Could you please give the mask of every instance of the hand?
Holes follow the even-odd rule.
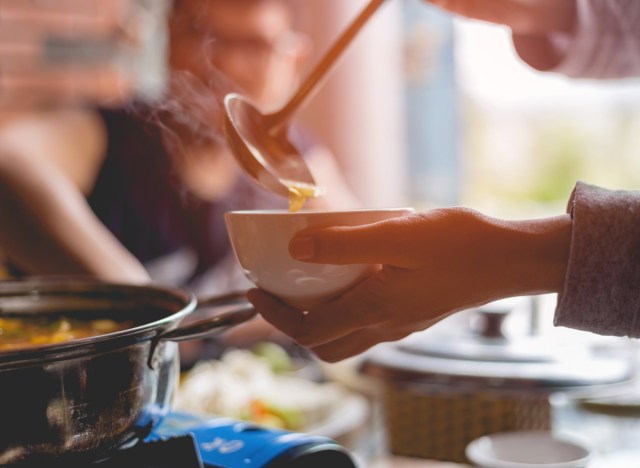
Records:
[[[512,30],[514,46],[519,55],[530,66],[540,71],[551,70],[558,66],[564,58],[564,51],[559,49],[551,39],[553,33],[572,34],[575,28],[577,13],[576,0],[425,0],[450,12],[471,18],[508,26]]]
[[[512,29],[515,34],[526,35],[545,35],[551,32],[570,32],[573,28],[575,20],[576,0],[424,0],[446,10],[470,18],[508,26]]]
[[[264,318],[300,344],[308,347],[323,360],[334,362],[360,353],[380,342],[398,340],[414,332],[428,327],[454,312],[501,298],[525,294],[558,291],[562,288],[568,255],[571,230],[571,221],[568,215],[540,220],[522,221],[503,221],[487,217],[469,209],[452,208],[424,212],[396,219],[358,227],[337,227],[302,231],[289,243],[293,257],[310,262],[334,264],[364,263],[381,264],[379,270],[347,292],[304,313],[288,306],[276,298],[260,290],[250,290],[248,297]]]

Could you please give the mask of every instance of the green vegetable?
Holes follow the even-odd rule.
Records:
[[[268,362],[271,369],[274,373],[283,373],[290,372],[294,369],[293,362],[286,350],[276,343],[270,342],[262,342],[253,347],[252,352],[256,355],[264,359]]]

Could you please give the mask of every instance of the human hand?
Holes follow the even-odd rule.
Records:
[[[554,35],[561,34],[565,35],[573,33],[577,20],[577,0],[424,0],[450,12],[470,18],[508,26],[512,31],[514,47],[517,52],[524,61],[533,68],[541,71],[555,69],[564,59],[564,50],[558,47],[552,39]]]
[[[568,254],[571,221],[568,216],[530,221],[502,221],[484,216],[475,211],[461,208],[450,208],[419,213],[396,219],[358,227],[337,227],[302,231],[290,242],[290,252],[299,260],[332,264],[366,263],[382,265],[378,270],[355,287],[334,299],[314,307],[304,313],[288,306],[276,298],[258,289],[250,290],[248,298],[264,318],[300,344],[310,348],[321,359],[333,362],[358,354],[380,342],[398,340],[416,331],[427,328],[454,312],[502,298],[524,294],[557,291],[562,287]]]
[[[508,26],[515,34],[528,35],[544,35],[554,32],[570,32],[573,28],[575,20],[576,0],[484,0],[480,1],[474,0],[424,0],[450,12],[470,18]]]
[[[78,103],[117,104],[130,100],[135,94],[148,91],[140,80],[139,61],[145,59],[147,78],[159,79],[155,65],[165,55],[159,39],[156,47],[149,47],[152,36],[166,27],[162,0],[145,5],[136,0],[0,0],[0,110]],[[157,53],[158,60],[149,62],[149,54]]]

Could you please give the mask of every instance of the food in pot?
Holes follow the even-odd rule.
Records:
[[[33,315],[35,316],[5,317],[0,317],[0,351],[13,350],[67,342],[76,339],[92,337],[131,328],[134,324],[129,321],[119,321],[103,318],[88,320],[83,320],[75,318],[61,316]]]

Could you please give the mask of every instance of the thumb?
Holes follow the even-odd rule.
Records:
[[[314,228],[301,231],[289,242],[289,251],[293,258],[306,262],[338,265],[359,263],[400,265],[401,259],[401,252],[406,249],[406,238],[403,243],[403,217],[359,226],[346,226],[322,228]]]

